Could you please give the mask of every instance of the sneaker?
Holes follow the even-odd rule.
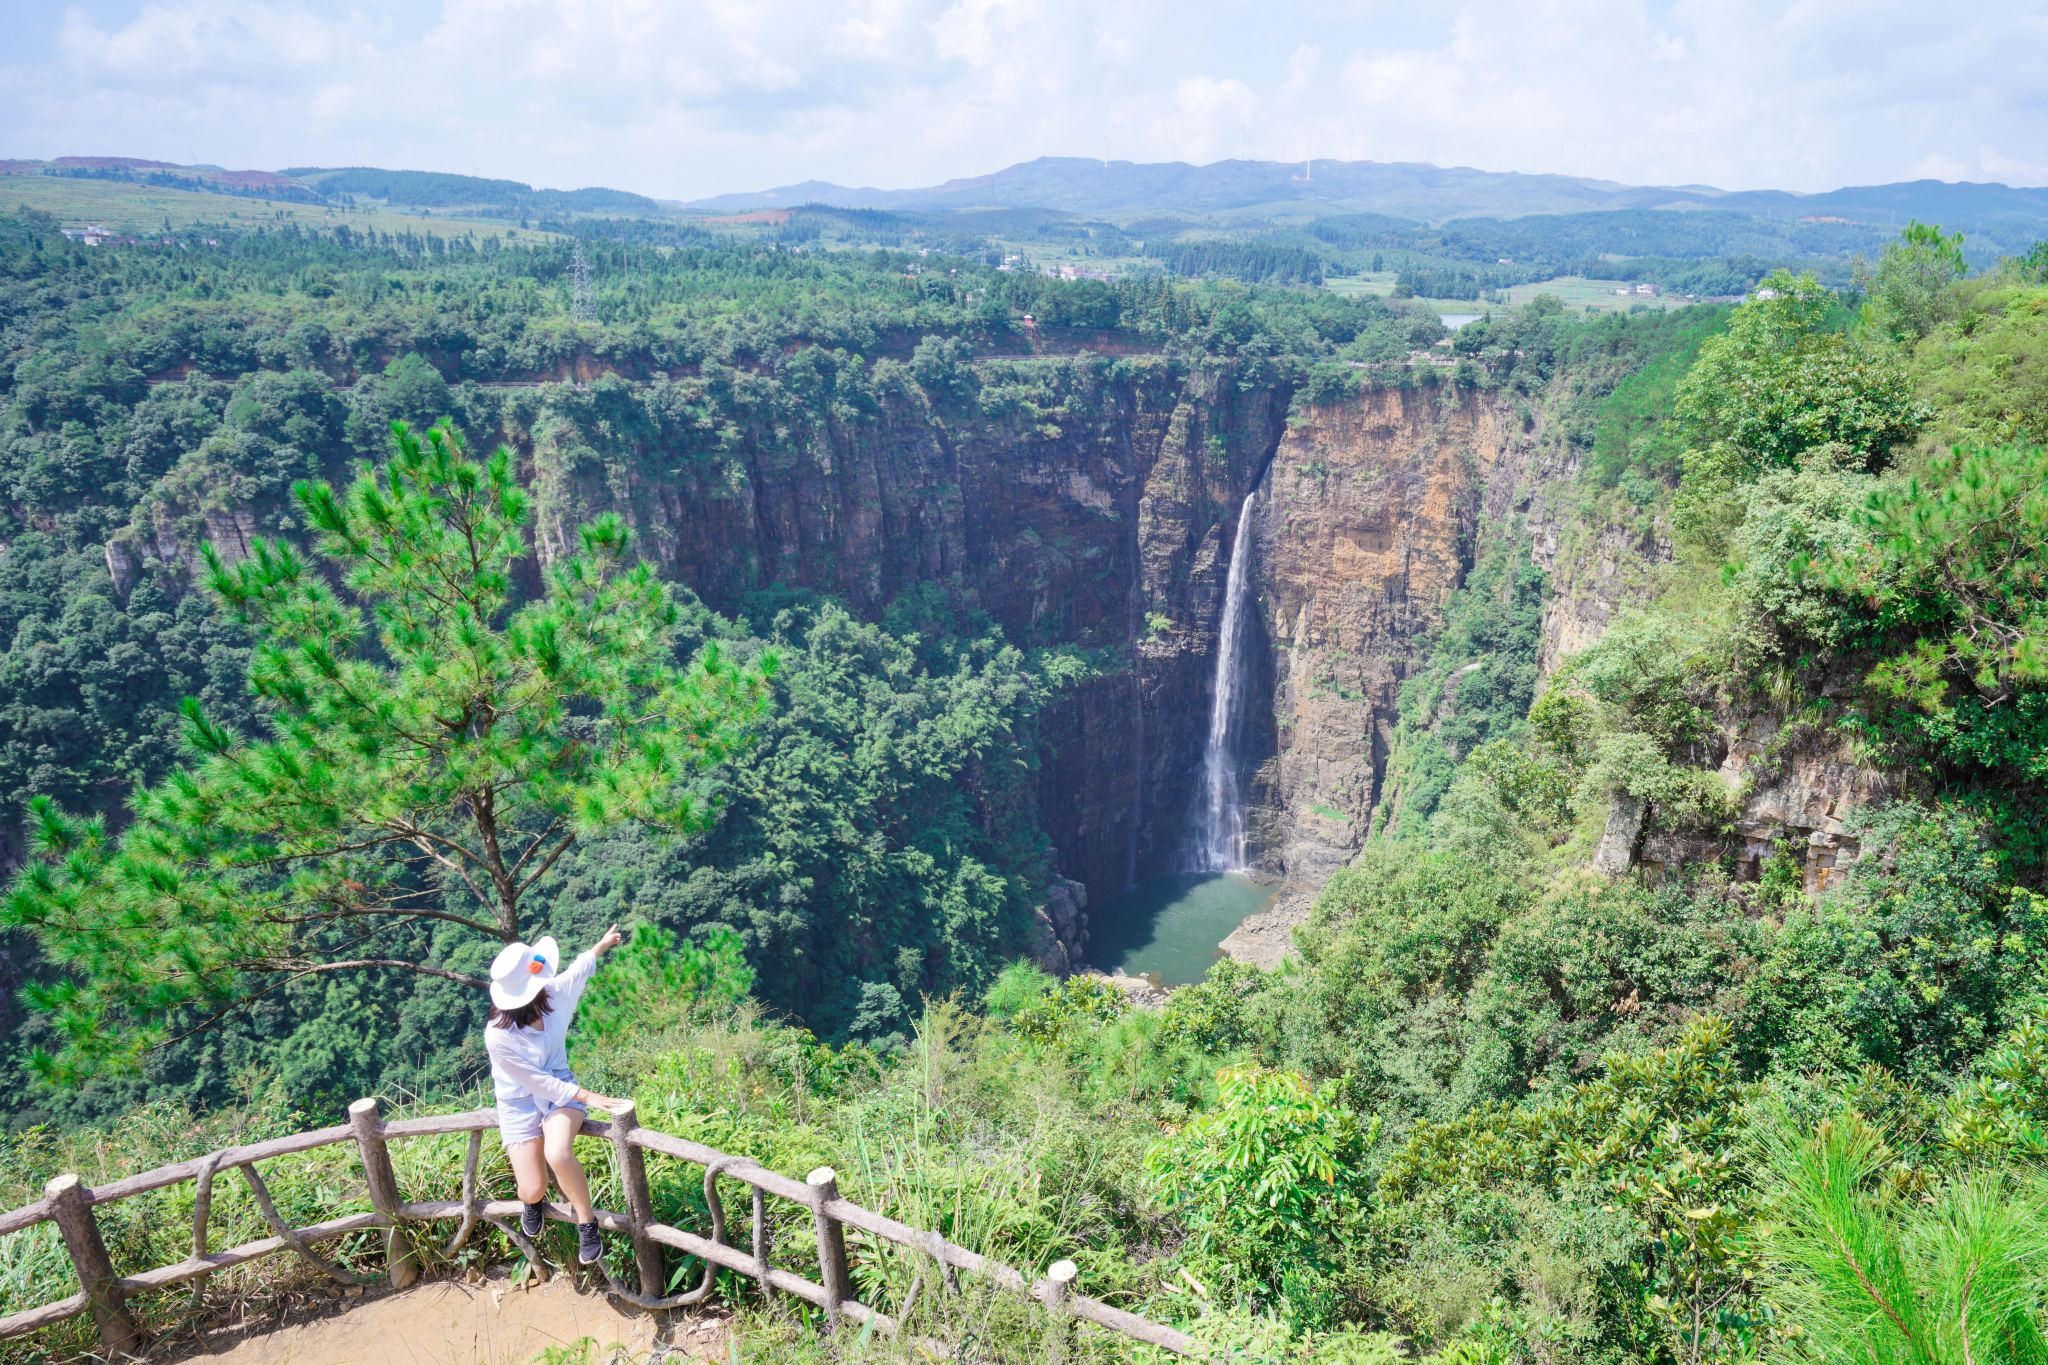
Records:
[[[539,1237],[543,1230],[545,1201],[523,1205],[520,1223],[522,1232],[530,1239]]]
[[[593,1221],[578,1225],[578,1255],[579,1263],[587,1265],[598,1262],[602,1257],[603,1249],[598,1222]]]

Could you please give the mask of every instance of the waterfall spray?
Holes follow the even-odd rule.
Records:
[[[1203,762],[1202,804],[1197,815],[1195,854],[1198,871],[1229,871],[1241,869],[1245,861],[1244,818],[1236,744],[1239,716],[1249,681],[1243,641],[1245,613],[1251,590],[1252,517],[1256,492],[1246,496],[1229,565],[1217,650],[1211,715]]]

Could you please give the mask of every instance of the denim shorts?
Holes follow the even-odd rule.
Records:
[[[576,1100],[560,1106],[528,1096],[515,1101],[497,1100],[496,1107],[502,1147],[510,1148],[542,1137],[542,1125],[549,1115],[560,1109],[572,1109],[587,1116],[587,1106]]]

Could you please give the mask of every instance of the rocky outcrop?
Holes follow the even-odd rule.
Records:
[[[1276,453],[1257,512],[1261,619],[1275,658],[1273,752],[1254,783],[1261,797],[1262,864],[1286,878],[1286,902],[1319,885],[1362,847],[1385,776],[1401,683],[1412,671],[1473,559],[1487,483],[1506,474],[1519,452],[1494,405],[1478,395],[1424,389],[1372,392],[1341,406],[1310,409],[1298,419]]]
[[[205,568],[199,547],[210,542],[230,565],[249,556],[252,539],[263,532],[253,512],[238,508],[210,508],[177,522],[160,506],[150,506],[129,527],[108,538],[104,551],[107,568],[118,595],[124,600],[144,572],[152,566],[169,569],[178,581],[196,581]]]
[[[1084,947],[1089,937],[1087,912],[1088,894],[1084,885],[1054,874],[1046,886],[1042,903],[1034,908],[1033,958],[1045,970],[1059,976],[1068,975],[1080,966]]]
[[[1156,974],[1149,973],[1142,976],[1130,976],[1119,970],[1106,975],[1106,980],[1126,996],[1127,1002],[1134,1008],[1154,1011],[1164,1009],[1170,997],[1171,991],[1161,983]]]
[[[1549,589],[1543,615],[1539,665],[1544,677],[1553,673],[1564,660],[1597,642],[1617,615],[1626,608],[1647,605],[1654,591],[1656,568],[1673,560],[1673,546],[1664,528],[1653,522],[1610,522],[1593,530],[1547,507],[1532,520],[1537,530],[1531,558],[1549,574]]]
[[[1806,892],[1817,896],[1834,884],[1855,861],[1861,848],[1851,826],[1855,810],[1902,795],[1899,776],[1857,762],[1845,742],[1800,730],[1788,732],[1776,717],[1752,719],[1730,735],[1728,754],[1720,769],[1723,780],[1744,797],[1734,829],[1737,874],[1754,880],[1766,859],[1788,843],[1801,863]]]
[[[1278,968],[1294,948],[1293,934],[1296,927],[1306,921],[1320,883],[1312,885],[1305,881],[1284,883],[1270,905],[1248,917],[1220,944],[1224,956],[1269,970]]]
[[[1612,793],[1606,824],[1592,859],[1592,868],[1608,876],[1620,876],[1633,865],[1636,844],[1645,818],[1645,802],[1625,790]]]

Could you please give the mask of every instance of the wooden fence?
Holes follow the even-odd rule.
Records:
[[[0,1339],[14,1337],[91,1312],[110,1357],[140,1352],[144,1334],[126,1305],[132,1297],[289,1249],[330,1277],[357,1286],[371,1281],[324,1259],[314,1247],[360,1229],[385,1229],[388,1282],[403,1288],[419,1276],[415,1237],[426,1221],[460,1219],[446,1252],[453,1255],[480,1220],[503,1232],[540,1269],[544,1259],[509,1219],[522,1210],[518,1201],[477,1199],[477,1172],[484,1134],[496,1128],[495,1109],[383,1122],[377,1099],[352,1103],[348,1123],[221,1151],[89,1188],[73,1173],[49,1181],[42,1201],[0,1215],[0,1235],[55,1221],[83,1289],[67,1298],[0,1318]],[[896,1321],[855,1299],[843,1230],[850,1226],[928,1256],[939,1274],[939,1292],[957,1288],[957,1272],[965,1270],[1036,1298],[1061,1320],[1078,1319],[1185,1356],[1207,1354],[1190,1336],[1072,1291],[1078,1271],[1073,1261],[1057,1261],[1044,1279],[1028,1282],[1012,1268],[840,1198],[833,1170],[821,1167],[800,1182],[707,1146],[639,1126],[630,1103],[608,1123],[585,1119],[581,1133],[614,1143],[627,1210],[595,1212],[601,1228],[629,1235],[640,1288],[635,1292],[604,1267],[611,1294],[645,1309],[661,1311],[705,1300],[720,1266],[754,1279],[765,1294],[786,1293],[821,1307],[830,1328],[848,1320],[894,1334]],[[189,1180],[196,1182],[192,1255],[178,1262],[129,1276],[115,1275],[92,1208]],[[373,1210],[294,1229],[283,1222],[256,1165],[277,1157],[351,1141],[357,1145]],[[390,1140],[456,1132],[470,1133],[460,1202],[403,1203],[387,1145]],[[709,1238],[654,1221],[644,1154],[648,1151],[701,1166],[712,1226]],[[209,1248],[208,1227],[213,1181],[230,1168],[241,1172],[273,1236],[220,1251]],[[771,1263],[765,1195],[808,1207],[817,1230],[818,1282]],[[752,1188],[751,1237],[747,1251],[728,1244],[716,1181],[723,1176]],[[659,1246],[676,1247],[708,1263],[696,1288],[665,1297]],[[565,1205],[549,1204],[547,1215],[565,1222],[573,1217]],[[924,1280],[920,1274],[905,1299],[906,1317]]]

